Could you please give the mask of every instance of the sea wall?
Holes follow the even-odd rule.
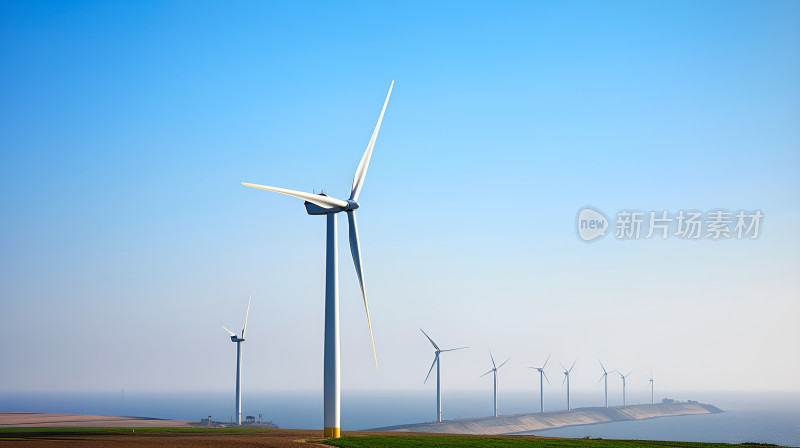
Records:
[[[723,411],[711,405],[694,403],[677,403],[590,408],[548,412],[506,415],[495,417],[487,417],[451,420],[440,423],[427,423],[378,428],[374,430],[389,431],[493,435],[510,434],[569,426],[582,425],[683,415],[719,413]]]

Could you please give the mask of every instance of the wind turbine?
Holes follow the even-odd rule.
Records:
[[[547,379],[548,384],[550,385],[549,379],[544,372],[544,368],[547,364],[550,358],[551,354],[549,354],[544,364],[540,367],[528,367],[539,371],[540,375],[540,412],[543,412],[543,383],[542,378]]]
[[[627,373],[629,374],[624,375],[620,374],[622,373],[618,371],[616,372],[621,376],[623,384],[623,406],[627,405],[626,404],[626,378],[633,372],[631,371]]]
[[[651,388],[651,404],[654,404],[654,381],[652,371],[651,369],[651,374],[649,380],[649,381]]]
[[[244,337],[245,333],[246,327],[252,295],[251,295],[249,300],[242,330],[241,337],[237,337],[236,334],[231,331],[224,326],[221,327],[230,334],[231,341],[237,343],[237,353],[236,376],[236,412],[238,425],[241,425],[241,415],[242,417],[241,405],[241,343],[245,341]]]
[[[325,317],[324,350],[324,436],[330,438],[340,438],[340,354],[339,319],[337,223],[336,213],[347,212],[349,227],[349,243],[363,299],[376,370],[378,366],[371,325],[365,288],[355,211],[361,206],[357,201],[363,185],[373,150],[393,86],[392,81],[377,123],[364,154],[357,168],[348,201],[327,196],[323,193],[317,194],[242,182],[244,186],[271,191],[303,199],[308,215],[327,215],[326,260]]]
[[[608,392],[607,385],[607,376],[609,372],[607,371],[606,370],[603,364],[600,360],[598,360],[604,373],[603,374],[598,381],[598,382],[601,380],[605,380],[605,406],[607,409],[608,405],[608,401],[607,390]]]
[[[490,373],[494,373],[494,417],[497,417],[497,370],[507,363],[511,358],[508,359],[499,366],[496,365],[490,350],[490,357],[494,368],[490,370],[482,375],[480,376],[482,377]]]
[[[564,384],[564,382],[566,382],[567,390],[567,410],[570,410],[570,392],[569,394],[570,389],[569,376],[576,362],[576,359],[568,370],[563,364],[560,364],[564,370],[564,373],[565,377],[563,381],[562,379],[562,388]]]
[[[449,349],[441,350],[435,342],[421,329],[420,329],[433,346],[435,349],[435,357],[430,369],[425,379],[424,383],[426,383],[435,365],[437,369],[437,422],[442,422],[441,392],[440,381],[440,353],[468,348],[469,347],[461,347],[453,349]]]

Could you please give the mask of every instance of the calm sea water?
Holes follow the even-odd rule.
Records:
[[[684,416],[571,427],[534,432],[530,434],[564,437],[596,437],[622,439],[672,440],[734,443],[755,442],[800,447],[800,393],[788,394],[721,394],[702,396],[697,394],[688,397],[715,405],[727,411],[722,414]],[[234,414],[234,393],[152,393],[118,391],[106,393],[46,393],[0,392],[0,412],[41,412],[137,416],[197,421],[210,415],[217,421],[232,421]],[[342,427],[346,430],[365,429],[403,424],[431,421],[435,414],[435,398],[432,392],[377,393],[342,391]],[[257,416],[261,413],[265,421],[271,421],[283,428],[322,429],[322,393],[315,392],[250,392],[243,395],[243,414]],[[484,393],[456,391],[444,394],[444,419],[487,416],[491,414],[491,396]],[[518,413],[535,411],[534,397],[523,394],[511,394],[499,397],[501,413]],[[546,397],[546,410],[559,404],[559,397]],[[594,406],[598,403],[577,401],[574,407]]]
[[[682,416],[635,421],[626,421],[592,425],[568,427],[543,431],[535,431],[527,434],[557,437],[582,438],[588,436],[593,438],[655,440],[738,443],[750,442],[769,443],[788,446],[800,446],[800,412],[778,411],[729,411],[722,414]]]

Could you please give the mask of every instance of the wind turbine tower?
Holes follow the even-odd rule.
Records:
[[[540,374],[540,412],[543,412],[543,378],[547,380],[548,384],[550,385],[549,379],[546,375],[543,370],[547,364],[550,358],[551,354],[549,354],[544,364],[540,367],[528,367],[537,370]]]
[[[651,374],[649,380],[650,385],[651,389],[651,404],[654,404],[654,381],[652,371],[651,369]]]
[[[496,365],[490,350],[490,357],[494,368],[490,370],[482,375],[480,376],[482,377],[490,373],[494,373],[494,417],[497,417],[497,370],[506,364],[511,358],[508,359],[499,366]]]
[[[241,407],[241,343],[245,341],[244,337],[245,333],[246,327],[252,295],[251,295],[249,300],[242,330],[241,337],[237,337],[235,333],[223,326],[222,327],[225,331],[229,333],[231,341],[237,343],[237,353],[236,376],[236,406],[237,424],[241,426],[241,418],[242,414]]]
[[[622,373],[618,371],[616,372],[621,376],[623,384],[623,406],[627,405],[626,404],[626,378],[633,372],[631,371],[627,373],[629,374],[624,375],[620,374]]]
[[[603,371],[603,374],[598,381],[603,380],[605,380],[605,406],[607,409],[608,405],[608,397],[607,380],[607,376],[609,372],[607,372],[603,365],[601,361],[599,361],[600,364]]]
[[[463,349],[469,347],[461,347],[453,349],[449,349],[441,350],[435,342],[421,329],[420,329],[433,346],[435,350],[435,357],[430,369],[425,379],[424,383],[426,383],[435,365],[437,370],[436,380],[437,378],[437,422],[442,422],[441,390],[440,373],[440,354],[444,352],[453,351]]]
[[[563,388],[564,382],[566,382],[567,390],[567,410],[570,410],[570,387],[569,376],[576,362],[576,359],[568,370],[562,363],[561,365],[563,369],[564,367],[564,373],[565,377],[562,381],[562,386]]]
[[[324,346],[324,436],[328,438],[340,438],[340,344],[339,317],[337,225],[336,214],[346,212],[349,225],[349,243],[363,299],[376,370],[378,366],[367,301],[355,212],[361,205],[357,202],[362,188],[377,137],[391,93],[394,81],[392,82],[376,125],[364,154],[357,168],[348,200],[341,200],[322,193],[316,194],[242,182],[244,186],[275,192],[303,199],[306,210],[309,215],[325,215],[327,224],[326,251],[326,268]]]

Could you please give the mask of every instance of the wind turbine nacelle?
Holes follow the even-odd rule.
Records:
[[[333,213],[338,213],[345,210],[342,207],[324,208],[312,203],[305,201],[304,204],[309,215],[323,215]]]
[[[231,341],[234,342],[244,342],[245,340],[246,339],[240,338],[239,338],[236,336],[231,336]]]
[[[348,200],[348,205],[345,207],[340,207],[324,208],[310,202],[304,200],[304,204],[309,215],[324,215],[333,213],[337,213],[345,211],[354,210],[359,208],[359,204],[352,200]]]

